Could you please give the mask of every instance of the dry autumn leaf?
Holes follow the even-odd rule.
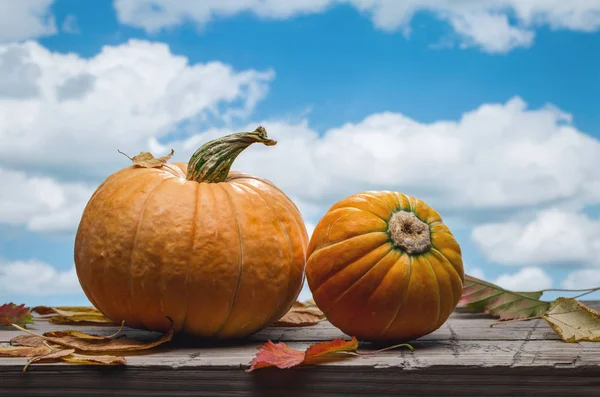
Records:
[[[48,320],[53,323],[58,324],[86,324],[109,325],[115,325],[115,323],[100,312],[95,307],[81,306],[68,307],[64,306],[57,307],[37,306],[31,309],[32,311],[42,315],[49,315]]]
[[[250,368],[246,371],[250,372],[257,369],[271,366],[283,369],[305,364],[317,364],[325,360],[361,355],[369,355],[376,354],[383,351],[393,349],[400,347],[406,347],[413,351],[412,345],[406,344],[401,344],[370,352],[357,352],[359,344],[357,338],[353,337],[349,341],[341,338],[337,338],[330,341],[316,343],[310,346],[304,352],[290,348],[285,342],[274,343],[270,341],[258,347],[259,352],[251,362]],[[341,357],[341,352],[348,355]]]
[[[317,343],[310,346],[305,353],[304,363],[308,364],[317,362],[324,357],[334,355],[341,352],[356,352],[359,345],[358,340],[353,336],[350,341],[338,338],[328,341]]]
[[[11,346],[0,347],[0,357],[31,357],[24,369],[25,371],[30,364],[38,362],[56,362],[61,361],[66,363],[81,364],[112,365],[120,365],[125,363],[125,357],[111,355],[102,355],[98,353],[107,353],[128,352],[149,349],[171,340],[173,336],[172,328],[158,339],[148,342],[139,341],[124,337],[117,339],[122,328],[115,334],[108,336],[94,335],[75,330],[45,332],[43,335],[39,335],[13,324],[14,327],[27,333],[27,335],[20,335],[11,339]],[[83,353],[93,353],[88,355]]]
[[[9,325],[16,324],[21,326],[25,326],[27,324],[33,323],[33,318],[28,308],[24,304],[18,305],[11,302],[6,304],[0,305],[0,325]]]
[[[561,297],[552,302],[549,309],[542,317],[554,330],[561,338],[565,342],[576,342],[585,341],[600,342],[600,313],[590,308],[573,298],[567,298]]]
[[[47,332],[42,335],[37,335],[18,327],[17,327],[33,336],[40,338],[49,343],[67,348],[71,348],[81,352],[107,353],[112,352],[126,352],[149,349],[171,340],[173,336],[173,329],[171,328],[159,338],[150,342],[145,342],[124,337],[116,339],[117,334],[107,337],[87,334],[80,331],[66,330],[68,331],[61,331]]]
[[[120,356],[100,355],[87,355],[76,353],[74,349],[53,349],[48,346],[48,353],[31,358],[24,367],[22,371],[26,371],[31,364],[36,363],[51,363],[61,361],[66,363],[92,365],[122,365],[126,363],[125,358]]]
[[[461,298],[460,304],[476,312],[483,312],[499,318],[501,320],[522,319],[539,316],[547,311],[551,303],[539,300],[542,294],[542,291],[530,292],[515,292],[507,290],[493,284],[465,274],[465,281]]]
[[[247,371],[250,372],[256,369],[272,366],[284,369],[285,368],[290,368],[301,364],[304,360],[305,356],[304,352],[289,348],[287,344],[283,342],[275,343],[270,340],[258,348],[259,351],[251,363],[251,368]]]
[[[168,160],[172,157],[175,151],[172,148],[170,154],[157,158],[154,157],[151,153],[147,152],[141,152],[137,155],[132,158],[127,155],[119,150],[119,152],[127,157],[136,165],[141,167],[148,168],[160,167],[166,164]]]
[[[295,302],[292,307],[282,318],[275,322],[272,326],[277,327],[292,327],[313,325],[325,319],[323,312],[319,309],[315,307],[310,307],[300,302]]]

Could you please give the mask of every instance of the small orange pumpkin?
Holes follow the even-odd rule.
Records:
[[[136,165],[120,170],[107,178],[98,188],[85,208],[76,236],[75,247],[75,264],[80,283],[89,300],[101,311],[115,322],[125,321],[128,326],[165,332],[170,325],[168,318],[172,319],[174,330],[201,337],[234,338],[246,336],[271,324],[285,314],[294,302],[302,288],[308,236],[299,211],[290,199],[272,183],[263,179],[229,170],[233,161],[248,145],[257,142],[270,146],[277,143],[268,138],[265,129],[260,126],[255,132],[228,135],[207,143],[194,153],[188,165],[179,163],[161,164],[147,168]]]
[[[437,212],[420,200],[400,193],[385,191],[372,191],[353,195],[333,205],[317,225],[309,242],[306,277],[315,302],[331,323],[347,334],[367,341],[402,341],[419,338],[439,328],[448,318],[460,299],[464,277],[460,246]]]

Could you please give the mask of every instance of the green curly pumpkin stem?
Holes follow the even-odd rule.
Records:
[[[228,135],[208,142],[198,149],[192,156],[188,164],[187,179],[199,182],[215,183],[223,182],[227,179],[232,164],[239,154],[249,146],[254,143],[261,143],[267,146],[272,146],[278,143],[274,140],[268,138],[266,129],[260,125],[254,132],[242,132]]]

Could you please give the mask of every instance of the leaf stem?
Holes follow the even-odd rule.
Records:
[[[409,349],[410,351],[414,351],[414,349],[411,344],[404,343],[403,344],[399,344],[383,348],[378,350],[366,352],[356,352],[360,355],[370,355],[375,354],[389,350],[396,349],[396,348],[405,347]]]
[[[540,290],[539,292],[573,292],[590,291],[595,292],[593,291],[600,290],[600,287],[595,287],[595,288],[575,289],[555,289],[553,288]]]
[[[540,319],[543,317],[541,316],[534,316],[530,317],[518,319],[504,320],[502,320],[498,321],[491,324],[490,323],[490,327],[494,327],[495,325],[499,325],[499,324],[515,322],[526,321],[536,319]]]
[[[590,294],[599,290],[600,290],[600,287],[596,287],[596,288],[591,289],[584,293],[578,295],[572,298],[575,299],[576,299],[586,295]]]
[[[132,158],[125,153],[121,151],[118,148],[117,151],[121,154],[125,156],[130,160],[133,162],[134,161],[133,158]]]

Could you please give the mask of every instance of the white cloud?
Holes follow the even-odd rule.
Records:
[[[483,269],[476,267],[475,268],[465,267],[464,272],[465,270],[465,274],[467,274],[473,277],[483,280],[485,280],[485,277]]]
[[[17,261],[5,263],[0,263],[0,296],[21,295],[34,295],[39,296],[61,294],[81,293],[82,291],[74,267],[66,271],[60,271],[46,263],[35,260]]]
[[[600,265],[600,238],[597,233],[600,228],[600,220],[593,219],[582,213],[575,213],[552,208],[539,212],[530,222],[511,221],[507,222],[486,224],[475,227],[472,233],[473,240],[483,252],[487,258],[495,262],[508,265],[541,265],[546,264],[569,265],[573,264],[584,265]]]
[[[93,193],[93,187],[80,183],[61,183],[47,177],[33,177],[21,172],[8,170],[0,168],[0,179],[6,188],[0,191],[0,223],[15,225],[25,225],[28,230],[49,232],[54,231],[70,231],[76,229],[85,205]]]
[[[80,29],[79,29],[76,16],[72,15],[67,15],[64,19],[61,28],[63,32],[70,34],[78,34],[80,33]]]
[[[55,34],[56,30],[55,20],[50,11],[53,0],[0,0],[0,43],[27,39]]]
[[[524,292],[529,291],[536,291],[552,288],[552,280],[542,269],[534,267],[527,267],[519,270],[518,272],[510,274],[501,274],[493,283],[511,291],[520,291]]]
[[[239,116],[247,116],[268,91],[268,83],[275,77],[272,71],[243,70],[235,71],[231,66],[218,62],[190,64],[186,57],[172,54],[167,45],[134,40],[118,46],[106,46],[94,57],[85,59],[73,54],[54,53],[34,42],[0,46],[0,114],[0,164],[15,169],[35,170],[42,173],[70,172],[72,177],[106,177],[106,171],[123,165],[123,157],[116,153],[117,148],[132,154],[148,149],[150,144],[174,131],[179,124],[209,117],[233,121]]]
[[[355,124],[346,124],[326,131],[321,135],[305,122],[294,124],[277,121],[261,122],[279,143],[273,147],[253,147],[236,160],[234,168],[265,177],[273,181],[295,200],[307,220],[314,223],[333,202],[360,191],[372,189],[396,190],[421,198],[449,218],[456,217],[479,222],[505,216],[519,210],[533,210],[561,202],[576,207],[600,202],[600,176],[596,171],[600,164],[600,142],[574,128],[569,121],[569,116],[551,106],[530,110],[520,98],[514,98],[503,104],[487,104],[467,113],[458,121],[440,121],[432,123],[419,123],[399,113],[376,113]],[[233,131],[212,129],[183,141],[168,143],[181,153],[191,153],[203,142]],[[253,129],[257,123],[252,123],[236,130]]]
[[[333,6],[347,3],[370,17],[375,27],[389,31],[402,30],[409,33],[411,20],[416,13],[424,11],[433,13],[436,17],[449,23],[464,46],[477,46],[491,53],[505,52],[517,47],[528,47],[533,41],[536,27],[548,26],[553,29],[564,29],[589,32],[600,29],[600,3],[596,0],[576,0],[567,2],[562,0],[473,0],[461,1],[439,0],[300,0],[288,1],[266,0],[236,0],[232,1],[210,0],[199,1],[137,0],[114,0],[119,22],[146,29],[151,32],[189,22],[195,23],[201,27],[214,18],[225,17],[245,12],[250,12],[262,18],[283,19],[299,15],[323,12]]]
[[[562,288],[570,289],[574,289],[593,288],[600,286],[600,269],[581,269],[573,272],[569,274],[565,280],[561,283]]]

